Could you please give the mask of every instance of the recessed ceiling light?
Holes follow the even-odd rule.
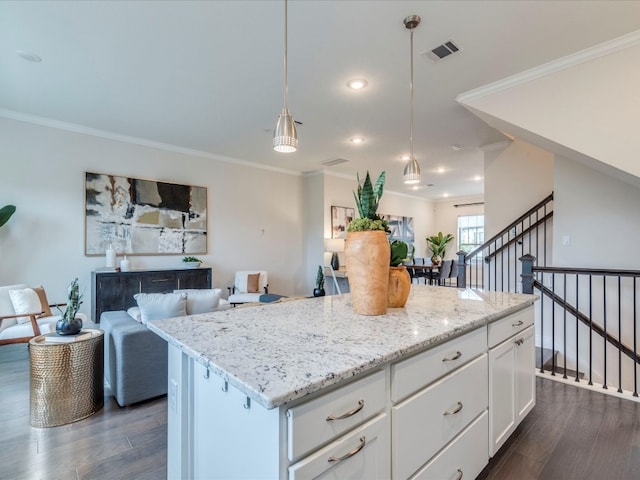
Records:
[[[38,63],[42,61],[42,58],[38,55],[32,52],[31,52],[19,50],[15,53],[23,59],[31,62]]]
[[[483,178],[481,176],[477,175],[478,176],[474,176],[473,179],[475,181],[479,181]]]
[[[442,167],[438,167],[435,171],[437,173],[443,173],[447,170],[446,169]]]
[[[405,161],[411,160],[410,159],[410,155],[406,154],[400,157],[400,160]]]
[[[452,150],[457,151],[461,150],[462,149],[462,145],[458,144],[454,144],[451,146]]]
[[[444,193],[443,196],[444,198],[448,198],[449,196],[449,194],[448,193]]]
[[[357,90],[362,89],[368,85],[367,81],[363,79],[352,79],[347,82],[347,86],[352,89]]]
[[[356,144],[360,144],[364,142],[364,138],[362,137],[352,137],[350,140],[351,143]]]

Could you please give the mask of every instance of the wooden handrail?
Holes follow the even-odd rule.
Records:
[[[472,257],[476,255],[506,233],[519,223],[521,222],[539,209],[546,204],[553,200],[553,191],[551,194],[530,209],[519,217],[498,233],[485,242],[480,246],[465,256],[465,261]]]

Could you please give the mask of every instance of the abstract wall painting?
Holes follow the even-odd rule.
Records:
[[[354,219],[355,213],[355,209],[353,208],[336,206],[331,206],[331,218],[332,238],[344,239],[347,235],[347,225]]]
[[[112,244],[118,254],[137,255],[187,254],[203,254],[207,252],[207,188],[154,181],[104,174],[85,172],[85,255],[104,255],[108,245]]]
[[[388,215],[380,215],[383,219],[387,220],[391,233],[389,237],[389,241],[398,240],[403,241],[408,244],[410,250],[415,240],[414,229],[414,222],[413,217],[409,217]]]

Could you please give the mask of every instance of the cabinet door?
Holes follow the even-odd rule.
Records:
[[[206,289],[211,288],[211,268],[204,268],[202,269],[181,270],[176,272],[177,280],[177,289]]]
[[[493,456],[512,433],[523,418],[535,405],[534,329],[532,325],[524,331],[508,339],[489,351],[489,401],[490,423],[490,456]]]
[[[524,417],[532,410],[535,405],[536,396],[535,387],[535,352],[534,327],[532,326],[520,334],[516,336],[516,340],[521,342],[517,348],[516,379],[516,424],[519,424]]]
[[[107,273],[97,275],[94,295],[95,299],[95,316],[94,321],[99,322],[101,313],[105,311],[126,310],[131,307],[136,305],[133,295],[140,292],[140,280],[137,275],[129,274]]]

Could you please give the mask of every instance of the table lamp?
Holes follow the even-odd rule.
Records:
[[[325,251],[332,253],[331,262],[331,266],[334,270],[338,270],[340,265],[338,253],[344,251],[344,239],[325,239]]]

